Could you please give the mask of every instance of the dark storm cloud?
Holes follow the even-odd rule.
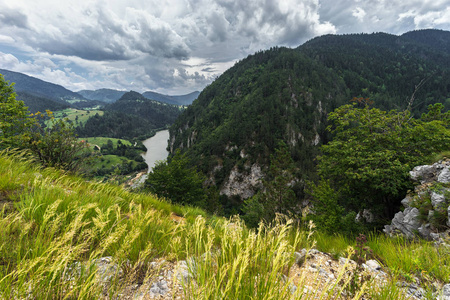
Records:
[[[149,15],[145,15],[138,11],[133,11],[134,15],[130,20],[121,20],[110,11],[99,8],[93,8],[84,13],[85,22],[81,22],[75,26],[68,21],[39,27],[40,24],[35,24],[33,29],[22,33],[21,37],[25,42],[39,51],[43,51],[53,54],[78,57],[89,60],[128,60],[143,54],[147,54],[169,58],[184,59],[188,57],[189,50],[180,37],[166,24]],[[19,14],[17,11],[10,10],[0,16],[5,20],[15,20]]]
[[[28,19],[26,15],[18,11],[10,9],[6,7],[2,7],[0,11],[0,23],[2,28],[9,27],[7,26],[12,26],[20,28],[28,28]]]
[[[50,80],[59,79],[59,83],[76,90],[106,87],[140,91],[153,90],[165,93],[180,93],[200,90],[236,62],[257,51],[276,46],[295,47],[316,36],[331,33],[353,33],[382,31],[395,34],[401,34],[409,30],[432,27],[450,30],[450,0],[282,0],[257,0],[247,1],[225,0],[152,0],[110,1],[106,0],[22,1],[0,0],[0,27],[0,46],[0,61],[12,69]],[[3,50],[17,48],[17,53]]]

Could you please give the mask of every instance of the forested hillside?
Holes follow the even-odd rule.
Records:
[[[84,126],[77,127],[77,132],[81,137],[99,136],[128,139],[144,139],[154,134],[155,130],[170,126],[181,112],[178,106],[171,105],[148,99],[136,92],[131,91],[124,94],[119,100],[104,107],[105,112],[103,116],[95,115],[88,120]]]
[[[122,96],[119,100],[105,107],[105,110],[110,111],[116,111],[141,117],[146,119],[153,123],[158,129],[172,124],[181,112],[180,108],[177,106],[164,103],[148,99],[142,95],[134,91],[130,91]]]
[[[0,74],[3,74],[6,80],[16,83],[14,87],[16,92],[26,92],[35,96],[47,98],[54,100],[85,99],[80,95],[65,88],[60,85],[55,84],[48,82],[20,73],[2,69],[0,69]]]
[[[250,197],[260,186],[259,181],[267,172],[271,154],[277,148],[279,141],[284,141],[288,146],[296,167],[297,197],[301,194],[303,180],[315,178],[315,158],[318,153],[318,145],[326,143],[329,137],[325,131],[327,114],[355,97],[370,98],[378,108],[403,110],[410,107],[414,115],[419,116],[431,103],[443,102],[447,110],[450,106],[450,54],[447,50],[449,32],[428,30],[398,36],[381,33],[336,36],[330,35],[316,38],[295,49],[276,48],[256,53],[239,62],[202,91],[196,102],[186,109],[171,128],[170,150],[173,154],[177,148],[186,151],[193,164],[199,165],[201,170],[210,177],[208,183],[218,186],[221,194],[227,196],[221,201],[229,206],[236,199]]]
[[[31,113],[35,113],[39,111],[43,113],[46,109],[53,111],[62,110],[70,107],[70,104],[64,101],[59,101],[33,95],[26,92],[17,92],[17,99],[23,101],[28,108]]]
[[[116,101],[126,93],[126,91],[121,91],[110,89],[100,89],[96,90],[84,90],[78,91],[78,93],[87,99],[92,100],[96,100],[108,103],[112,103]]]

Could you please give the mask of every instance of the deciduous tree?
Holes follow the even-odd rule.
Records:
[[[364,208],[369,208],[377,211],[379,215],[386,218],[391,217],[395,213],[400,200],[405,196],[406,192],[411,186],[409,179],[409,172],[415,166],[426,163],[432,154],[446,150],[450,148],[449,114],[442,113],[443,104],[430,105],[428,114],[424,114],[421,119],[414,119],[408,110],[398,112],[394,110],[384,111],[372,107],[363,99],[357,99],[360,107],[356,103],[339,107],[334,112],[330,113],[328,119],[331,124],[328,129],[332,134],[332,141],[321,147],[322,154],[319,158],[318,171],[320,176],[325,180],[329,180],[332,187],[339,196],[339,204],[349,211],[358,211]]]
[[[27,135],[27,131],[34,123],[34,119],[30,118],[28,110],[22,101],[16,100],[16,95],[14,92],[13,83],[9,84],[9,82],[5,80],[2,74],[0,74],[0,149],[11,147],[21,147]]]

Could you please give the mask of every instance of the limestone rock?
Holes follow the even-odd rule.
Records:
[[[230,173],[228,178],[222,188],[220,192],[221,195],[226,195],[230,197],[237,195],[244,199],[250,198],[255,194],[254,190],[261,186],[261,180],[264,176],[260,166],[256,163],[251,166],[249,174],[246,172],[241,173],[236,166],[232,169]]]
[[[446,184],[450,183],[450,160],[446,159],[430,165],[417,166],[409,173],[412,180],[421,182],[415,187],[414,192],[406,196],[401,202],[405,210],[394,215],[391,225],[386,225],[384,231],[391,236],[398,234],[411,238],[417,234],[421,237],[430,240],[435,239],[432,234],[438,232],[438,229],[446,226],[450,227],[450,207],[449,209],[450,199],[446,198],[450,191]],[[436,213],[444,214],[447,209],[448,219],[441,224],[436,224]],[[426,204],[431,200],[431,205]]]
[[[408,207],[402,212],[396,213],[390,225],[385,226],[384,232],[391,236],[397,233],[401,233],[409,238],[413,238],[421,225],[421,224],[418,218],[419,214],[419,210],[414,207]]]
[[[156,282],[154,282],[150,288],[150,289],[149,293],[152,298],[156,297],[160,295],[165,295],[169,290],[169,288],[167,282],[163,279],[160,280]]]
[[[377,271],[381,270],[381,267],[379,263],[375,260],[369,260],[365,262],[365,264],[369,269],[369,270],[373,271]]]
[[[450,181],[450,173],[449,166],[446,166],[439,175],[437,179],[438,182],[445,183],[449,183]]]
[[[410,178],[415,181],[419,181],[422,184],[429,181],[434,179],[435,178],[435,174],[436,168],[432,165],[421,165],[423,166],[418,166],[414,167],[412,171],[410,171]]]
[[[431,200],[433,208],[436,209],[440,207],[445,204],[445,200],[446,200],[444,195],[440,193],[435,193],[437,192],[432,191],[430,195],[431,196]]]
[[[450,228],[450,205],[448,208],[448,215],[447,226],[449,226]]]
[[[440,300],[450,300],[450,283],[445,285],[444,284],[441,295],[440,294],[438,298],[436,299]]]
[[[97,267],[97,275],[99,279],[100,282],[105,283],[109,282],[117,276],[118,276],[122,275],[122,271],[120,270],[118,265],[113,262],[113,258],[109,256],[107,257],[102,257],[93,261]]]

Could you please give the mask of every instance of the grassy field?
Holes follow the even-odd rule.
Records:
[[[103,155],[95,161],[95,163],[93,166],[94,169],[106,168],[110,168],[113,166],[119,165],[122,163],[130,163],[137,164],[137,162],[133,161],[121,156],[113,155]]]
[[[80,138],[77,140],[84,140],[88,142],[91,146],[92,148],[96,145],[100,146],[100,147],[104,144],[106,144],[110,139],[113,143],[113,146],[116,147],[118,143],[119,139],[120,140],[122,144],[129,146],[131,145],[131,142],[127,141],[129,140],[120,139],[105,137],[88,137],[86,138]]]
[[[75,124],[85,124],[88,118],[92,116],[93,116],[98,113],[98,114],[103,116],[104,112],[100,110],[80,110],[72,108],[68,108],[68,109],[53,112],[55,118],[61,118],[65,119],[66,118],[73,122]]]
[[[349,293],[350,280],[344,280],[345,269],[336,271],[337,284],[329,284],[305,296],[304,291],[310,289],[306,282],[299,282],[294,293],[290,288],[292,282],[283,278],[294,262],[294,251],[315,247],[322,251],[328,251],[335,257],[354,254],[355,241],[338,235],[331,236],[315,231],[313,225],[305,226],[281,217],[271,225],[262,225],[256,230],[248,230],[238,217],[226,219],[208,215],[200,209],[176,205],[146,193],[129,192],[120,186],[90,181],[52,169],[41,169],[19,152],[9,153],[2,151],[0,155],[0,243],[0,299],[118,299],[124,288],[136,283],[152,280],[152,261],[158,259],[173,262],[184,260],[188,262],[190,279],[182,285],[185,299],[359,299],[364,295],[366,299],[408,299],[398,291],[397,280],[428,282],[431,290],[434,282],[447,283],[450,279],[450,251],[434,247],[432,243],[392,239],[377,235],[369,236],[367,245],[388,274],[386,286],[376,291],[370,283],[358,285]],[[114,274],[116,279],[105,285],[96,279],[98,269],[92,261],[105,256],[112,257],[118,267]],[[183,222],[173,221],[172,213],[182,217]],[[146,278],[137,280],[137,275]]]

